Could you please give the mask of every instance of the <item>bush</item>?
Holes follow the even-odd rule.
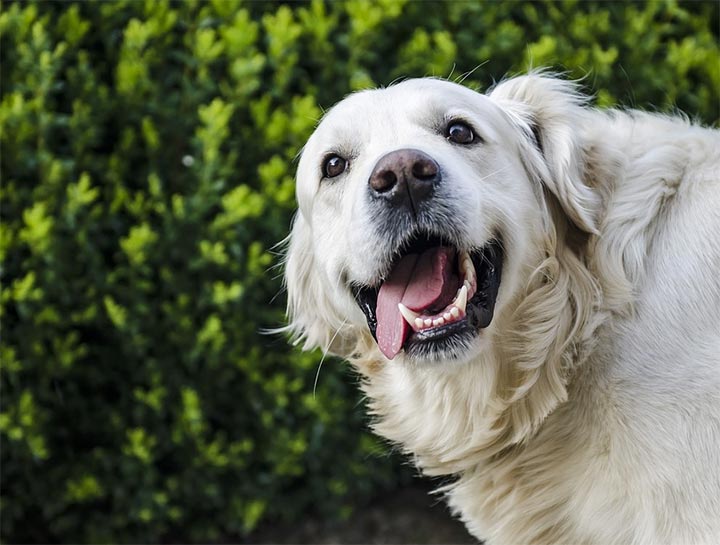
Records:
[[[548,65],[581,77],[600,103],[683,110],[708,122],[718,122],[718,6],[717,2],[628,4],[596,2],[484,3],[349,0],[343,3],[170,2],[150,0],[145,2],[5,3],[0,17],[3,229],[0,233],[2,289],[2,540],[8,542],[148,542],[160,540],[213,541],[246,535],[262,520],[296,521],[310,510],[329,518],[347,516],[353,505],[404,477],[393,458],[368,434],[354,377],[336,362],[326,362],[316,378],[321,355],[292,351],[283,339],[257,334],[284,321],[278,256],[273,246],[286,235],[294,208],[293,159],[324,109],[352,90],[390,82],[401,76],[457,76],[474,69],[465,82],[479,88],[508,72]]]

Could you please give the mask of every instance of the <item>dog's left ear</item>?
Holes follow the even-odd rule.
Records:
[[[596,233],[600,199],[585,182],[586,164],[586,155],[579,130],[580,118],[587,115],[586,97],[579,93],[573,83],[546,75],[532,74],[506,80],[498,84],[488,96],[501,106],[523,133],[526,140],[533,148],[531,153],[523,153],[522,157],[527,169],[540,180],[557,199],[568,217],[580,228],[589,233]]]

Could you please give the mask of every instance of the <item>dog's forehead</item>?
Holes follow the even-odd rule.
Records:
[[[362,91],[350,95],[330,109],[318,127],[316,133],[324,138],[337,139],[346,134],[357,137],[367,136],[369,132],[375,131],[382,125],[412,122],[420,124],[440,117],[451,108],[478,109],[486,105],[486,97],[463,86],[447,81],[426,78],[407,80],[386,88]]]

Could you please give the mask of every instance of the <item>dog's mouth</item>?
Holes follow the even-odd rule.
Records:
[[[366,317],[368,325],[382,353],[391,360],[402,350],[411,355],[431,359],[468,345],[481,329],[488,327],[492,320],[502,272],[503,258],[502,244],[499,238],[494,239],[481,248],[469,250],[459,249],[438,236],[420,233],[411,238],[393,260],[389,272],[377,287],[353,286],[355,298]]]

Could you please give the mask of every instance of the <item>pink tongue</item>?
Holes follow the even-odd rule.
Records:
[[[435,306],[439,303],[443,307],[451,301],[459,283],[452,266],[455,252],[452,248],[442,247],[434,247],[421,254],[411,254],[404,257],[395,267],[390,276],[382,285],[378,294],[376,313],[377,321],[376,335],[379,348],[388,359],[393,359],[401,349],[409,332],[409,326],[398,310],[398,303],[401,302],[410,309],[419,312]]]

